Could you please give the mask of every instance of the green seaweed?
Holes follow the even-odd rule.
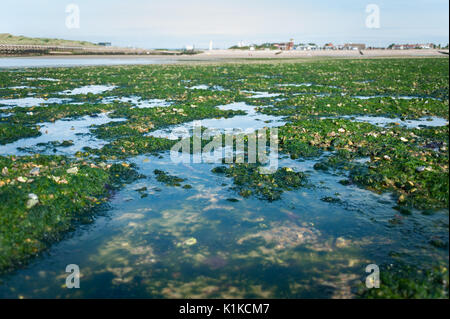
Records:
[[[230,165],[229,167],[221,166],[212,169],[212,172],[219,174],[225,174],[226,177],[232,177],[235,186],[233,188],[244,198],[254,195],[261,199],[271,201],[280,200],[282,192],[300,188],[306,185],[306,175],[301,172],[296,172],[289,168],[284,167],[278,169],[274,174],[264,174],[260,172],[260,165],[254,164],[237,164],[235,165]]]
[[[180,178],[169,174],[163,171],[159,170],[154,170],[154,174],[156,175],[157,182],[158,181],[165,184],[167,186],[172,186],[177,187],[182,185],[180,184],[186,180],[187,179]],[[185,188],[187,187],[182,187]]]
[[[422,269],[418,267],[402,264],[395,264],[393,265],[382,265],[380,268],[380,288],[369,289],[361,285],[358,291],[358,298],[379,299],[449,299],[449,274],[447,266],[436,266],[432,268]]]

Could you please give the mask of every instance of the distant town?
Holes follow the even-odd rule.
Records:
[[[282,50],[286,51],[297,50],[305,51],[324,50],[386,50],[399,50],[422,49],[448,49],[448,43],[445,47],[431,43],[402,44],[393,43],[386,47],[380,47],[368,46],[363,43],[351,43],[339,44],[327,43],[323,45],[319,45],[315,43],[301,43],[295,44],[293,38],[289,42],[273,43],[265,43],[260,45],[254,44],[245,45],[242,41],[236,45],[229,48],[229,49],[252,50]]]
[[[418,50],[429,50],[426,52],[436,51],[440,54],[448,54],[448,43],[445,47],[440,44],[428,43],[393,43],[385,47],[376,47],[367,45],[364,43],[351,43],[337,44],[329,42],[322,45],[314,43],[295,43],[294,39],[284,42],[270,42],[259,44],[240,42],[226,50],[215,48],[213,41],[210,41],[209,48],[198,48],[193,44],[187,45],[178,49],[150,49],[131,47],[120,47],[105,39],[106,41],[93,42],[43,38],[32,38],[24,36],[15,36],[8,33],[0,33],[0,56],[52,55],[194,55],[203,53],[216,55],[221,54],[236,56],[244,54],[249,56],[253,56],[251,51],[258,51],[257,55],[271,55],[274,51],[276,56],[283,52],[290,52],[296,55],[318,55],[329,54],[325,50],[334,55],[350,55],[359,54],[364,55],[368,54],[373,55],[387,54],[387,50],[391,50],[388,54],[393,54],[393,50],[414,50],[407,53],[409,54],[421,54]],[[406,52],[398,52],[394,53],[402,55]]]

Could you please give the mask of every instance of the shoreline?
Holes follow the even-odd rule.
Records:
[[[57,54],[35,55],[0,55],[0,58],[16,58],[31,59],[35,58],[48,59],[67,59],[71,58],[84,59],[102,58],[115,59],[181,59],[181,60],[198,58],[207,59],[218,59],[241,58],[254,59],[263,58],[280,59],[325,57],[329,58],[336,57],[428,57],[445,56],[449,53],[448,49],[431,49],[391,50],[383,50],[379,49],[369,50],[361,50],[362,54],[357,50],[332,50],[300,51],[296,50],[288,51],[261,51],[239,50],[219,50],[205,51],[195,54],[151,54],[147,55],[135,54],[86,54],[81,55],[75,54]]]
[[[253,51],[231,50],[216,50],[203,52],[193,55],[114,55],[48,55],[26,56],[0,56],[0,69],[63,67],[119,66],[122,65],[160,65],[181,64],[185,65],[196,64],[235,63],[246,63],[250,64],[259,63],[302,63],[308,61],[320,60],[349,59],[398,59],[411,58],[416,59],[439,58],[448,58],[448,50],[436,50],[363,50],[362,54],[358,51],[329,51],[325,50],[317,51]]]

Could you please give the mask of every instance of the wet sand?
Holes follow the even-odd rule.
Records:
[[[101,59],[132,59],[147,60],[158,59],[181,60],[190,60],[200,58],[204,59],[251,58],[274,58],[278,59],[289,58],[331,57],[426,57],[447,56],[450,50],[438,49],[422,49],[400,50],[384,50],[380,49],[368,50],[362,50],[362,56],[358,50],[324,50],[308,51],[294,50],[290,51],[262,50],[253,51],[247,50],[206,50],[201,53],[192,55],[165,55],[163,54],[159,55],[155,54],[149,55],[73,55],[69,56],[65,55],[55,55],[27,57],[23,57],[24,59],[28,58],[57,59],[66,59],[70,57],[80,59],[92,59],[96,58]]]
[[[292,50],[294,51],[254,51],[232,50],[220,50],[206,51],[202,53],[194,56],[196,57],[225,59],[228,58],[274,58],[278,59],[289,58],[300,58],[323,57],[353,57],[351,58],[360,57],[426,57],[447,56],[441,52],[450,52],[447,50],[439,50],[435,49],[425,50],[375,50],[361,50],[362,54],[357,50],[328,50],[306,51]]]

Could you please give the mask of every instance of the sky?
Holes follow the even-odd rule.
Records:
[[[227,48],[240,42],[260,44],[266,42],[283,42],[293,38],[297,44],[313,42],[319,44],[330,42],[336,44],[351,43],[365,43],[372,46],[386,46],[392,43],[428,43],[447,44],[449,40],[449,0],[315,0],[311,1],[295,0],[96,0],[0,0],[0,33],[8,33],[33,37],[51,37],[98,42],[111,42],[115,45],[148,48],[181,48],[191,44],[198,48],[207,48],[212,40],[214,48]],[[79,28],[67,28],[66,19],[73,13],[66,13],[66,6],[73,3],[79,7]],[[373,3],[379,10],[379,28],[368,27],[366,21],[374,12],[366,12],[366,6]]]

